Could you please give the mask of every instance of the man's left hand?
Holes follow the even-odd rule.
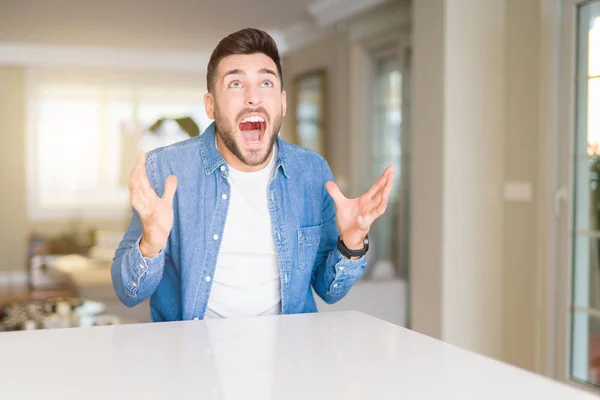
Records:
[[[358,250],[364,247],[364,241],[373,222],[385,212],[393,183],[393,166],[388,166],[376,183],[364,194],[358,198],[350,199],[344,196],[337,185],[332,181],[326,182],[326,188],[333,199],[336,207],[336,217],[339,232],[346,247],[352,250]]]

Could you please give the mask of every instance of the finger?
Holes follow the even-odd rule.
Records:
[[[138,157],[136,164],[136,166],[145,166],[146,158],[146,154],[145,152],[141,152]]]
[[[393,175],[389,175],[386,185],[373,201],[365,208],[366,212],[362,212],[357,219],[358,226],[360,230],[368,231],[375,220],[385,213],[389,201],[393,180]]]
[[[130,203],[137,209],[141,207],[147,208],[151,208],[153,201],[156,200],[156,196],[154,192],[149,193],[148,191],[142,189],[142,184],[139,179],[135,179],[130,185]]]
[[[385,190],[390,191],[394,181],[394,176],[393,172],[390,171],[385,174],[385,181],[382,182],[382,185],[378,187],[376,191],[372,194],[372,198],[382,194]]]
[[[379,205],[382,199],[382,195],[383,194],[379,193],[373,199],[368,201],[366,204],[361,207],[361,214],[365,214],[371,212],[376,209]]]
[[[385,185],[387,181],[387,176],[383,176],[379,178],[379,179],[371,188],[367,193],[367,198],[371,199],[375,198],[380,192],[381,190]]]
[[[141,218],[144,218],[147,212],[147,208],[146,204],[142,199],[139,193],[140,192],[132,192],[130,196],[130,202],[133,208],[137,211]]]
[[[130,175],[129,181],[129,185],[128,186],[130,191],[132,191],[136,185],[139,180],[140,171],[136,163],[136,165],[133,169]]]
[[[393,173],[389,173],[387,178],[386,183],[383,189],[383,193],[387,193],[388,197],[391,192],[393,186],[394,180],[394,175]]]
[[[330,181],[326,183],[326,188],[328,192],[333,199],[335,203],[345,200],[345,197],[340,190],[338,186],[335,182],[331,181]]]
[[[130,203],[138,212],[143,213],[143,210],[148,210],[152,208],[153,201],[157,198],[154,192],[150,193],[146,191],[142,190],[142,182],[138,179],[134,179],[130,186]],[[154,197],[151,196],[154,194]]]
[[[144,204],[148,203],[148,197],[145,191],[142,190],[142,184],[140,180],[141,179],[134,179],[130,185],[130,198],[131,202],[143,202]]]
[[[143,151],[138,157],[138,158],[130,176],[130,182],[129,180],[130,190],[131,190],[135,183],[141,181],[143,173],[145,176],[145,169],[146,155]]]
[[[370,198],[373,198],[382,187],[384,187],[389,175],[393,170],[393,166],[388,166],[384,172],[377,181],[369,190],[366,195]]]
[[[162,198],[167,201],[171,204],[172,204],[177,187],[178,183],[177,178],[173,175],[169,175],[171,176],[168,176],[165,182],[165,188],[164,193]]]
[[[156,197],[156,193],[151,186],[146,172],[146,156],[143,152],[138,159],[139,174],[138,178],[141,184],[141,190],[149,196],[155,195]]]
[[[377,218],[384,214],[387,208],[388,203],[390,194],[391,192],[391,183],[390,185],[386,185],[386,187],[383,191],[382,198],[380,203],[374,210],[373,209],[374,217]]]

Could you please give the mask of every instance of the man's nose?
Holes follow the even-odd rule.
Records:
[[[260,95],[258,88],[252,87],[251,87],[246,90],[245,100],[245,104],[248,106],[255,106],[259,104],[260,104],[261,100]]]

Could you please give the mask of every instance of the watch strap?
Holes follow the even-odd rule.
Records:
[[[349,259],[355,257],[361,257],[366,254],[369,248],[369,241],[368,234],[365,238],[364,242],[364,246],[362,249],[354,250],[347,248],[342,239],[341,235],[339,235],[337,243],[337,247],[340,252],[344,257]]]

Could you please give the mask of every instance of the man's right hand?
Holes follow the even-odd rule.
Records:
[[[143,234],[140,243],[140,249],[143,256],[149,258],[156,256],[166,246],[169,235],[173,225],[174,214],[173,211],[173,200],[177,187],[177,178],[172,175],[166,179],[163,198],[159,197],[151,186],[147,177],[145,164],[146,160],[146,154],[142,153],[139,157],[136,165],[130,176],[129,188],[130,190],[130,203],[139,214],[143,228]]]

